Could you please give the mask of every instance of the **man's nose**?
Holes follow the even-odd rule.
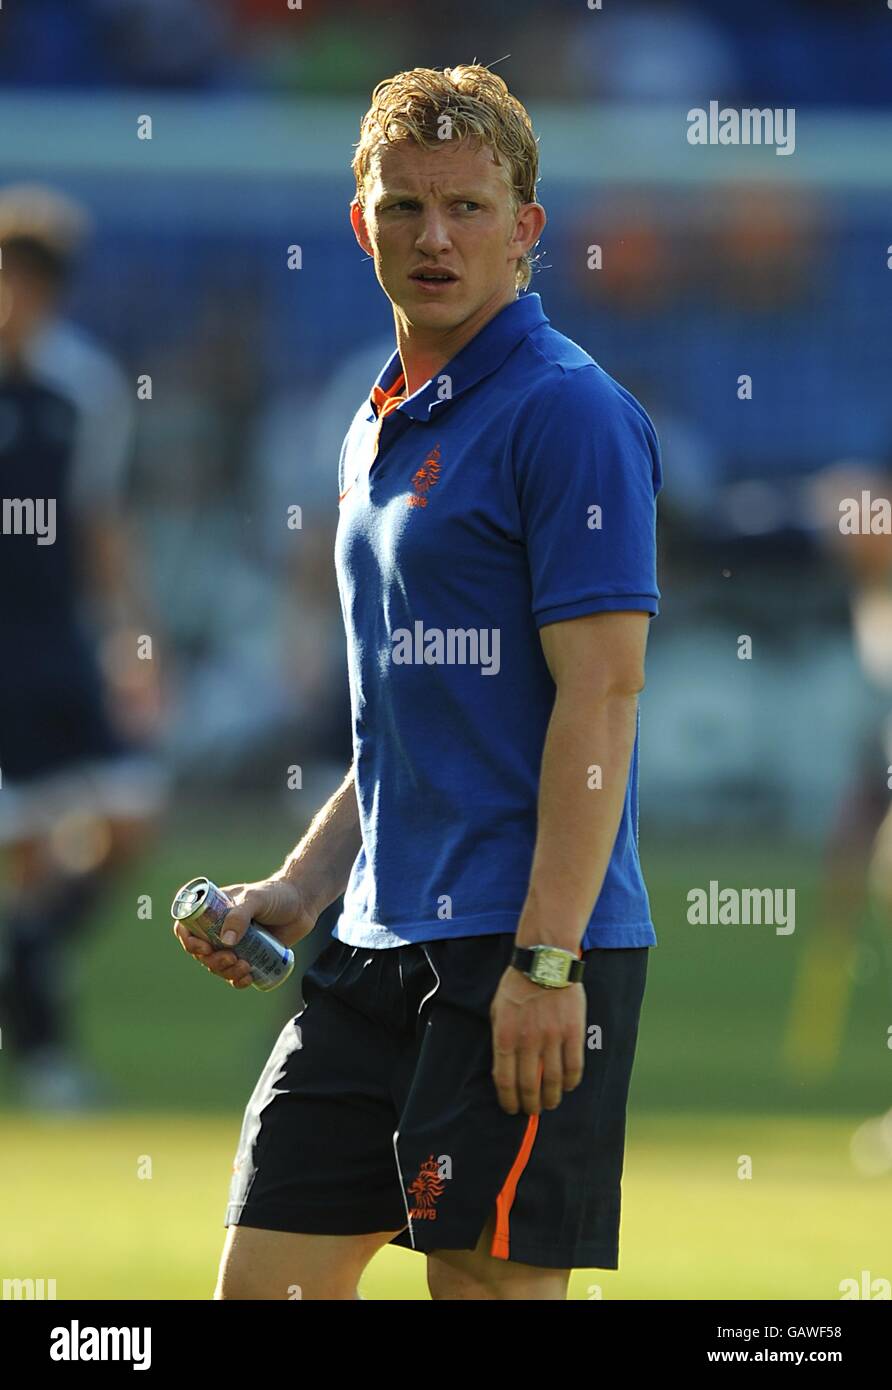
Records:
[[[443,212],[435,208],[424,210],[422,224],[416,242],[416,249],[425,255],[433,257],[449,249],[451,245],[447,220]]]

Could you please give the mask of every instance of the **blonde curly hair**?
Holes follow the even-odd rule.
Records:
[[[82,205],[53,188],[40,184],[20,183],[0,187],[0,244],[13,240],[26,239],[37,241],[60,256],[71,256],[79,249],[92,230],[91,218]]]
[[[501,78],[482,65],[473,64],[444,69],[417,68],[399,73],[379,83],[372,92],[371,106],[363,118],[352,164],[356,182],[356,198],[361,207],[373,155],[381,146],[409,139],[428,149],[442,148],[445,128],[450,139],[473,139],[492,149],[498,161],[506,170],[515,212],[522,204],[536,201],[539,160],[538,145],[528,113]],[[516,272],[517,289],[527,289],[532,275],[532,258],[529,252],[518,261]]]

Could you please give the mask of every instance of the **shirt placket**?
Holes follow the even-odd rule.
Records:
[[[410,422],[408,417],[394,408],[383,412],[379,417],[375,427],[372,452],[369,464],[370,475],[379,459],[403,432],[407,429]]]

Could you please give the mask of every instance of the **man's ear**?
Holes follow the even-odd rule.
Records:
[[[520,255],[525,254],[533,248],[539,240],[546,224],[547,218],[544,207],[538,203],[533,202],[521,205],[518,210],[511,245],[520,249]]]
[[[350,222],[356,238],[360,246],[369,256],[373,258],[373,248],[368,233],[362,207],[355,198],[350,204]]]

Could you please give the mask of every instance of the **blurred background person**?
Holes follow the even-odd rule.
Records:
[[[871,958],[864,948],[865,926],[873,900],[885,913],[887,924],[892,922],[892,813],[888,804],[892,780],[892,525],[892,468],[870,460],[845,460],[828,468],[816,478],[811,494],[819,535],[829,559],[839,567],[847,586],[854,649],[866,704],[865,717],[855,720],[857,734],[850,769],[827,840],[819,914],[797,971],[784,1050],[785,1067],[794,1079],[813,1083],[826,1077],[838,1065],[859,959]],[[886,941],[882,956],[886,988],[892,1003],[892,942]]]
[[[24,1102],[42,1108],[74,1108],[102,1100],[102,1087],[78,1061],[70,1004],[77,976],[69,950],[78,945],[109,875],[142,846],[162,798],[162,778],[147,746],[159,712],[154,659],[139,659],[140,644],[158,633],[144,610],[122,503],[133,424],[132,393],[115,361],[87,335],[62,318],[63,298],[88,221],[81,207],[47,188],[15,186],[0,190],[0,472],[4,524],[0,536],[0,842],[4,847],[4,894],[0,915],[0,1005],[4,1047],[15,1063]],[[38,536],[34,518],[51,521]]]

